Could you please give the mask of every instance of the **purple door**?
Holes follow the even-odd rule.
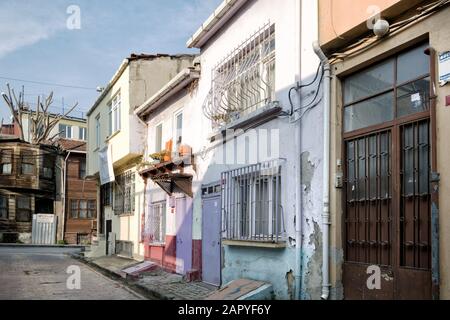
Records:
[[[192,199],[188,198],[177,198],[176,201],[176,225],[177,229],[176,240],[176,272],[183,275],[192,268],[192,215],[193,211],[192,204]]]
[[[203,237],[202,246],[202,278],[205,283],[211,284],[217,286],[221,285],[221,196],[210,198],[204,198],[203,203],[202,216],[203,214],[202,233]]]

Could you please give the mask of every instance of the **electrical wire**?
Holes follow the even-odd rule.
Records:
[[[21,79],[13,78],[8,77],[0,76],[0,79],[8,80],[13,81],[29,83],[35,84],[39,84],[49,86],[54,86],[68,88],[84,90],[98,90],[95,88],[87,87],[70,85],[64,84],[54,83],[48,82],[44,82]]]
[[[291,116],[295,113],[294,109],[294,105],[292,99],[292,93],[294,90],[297,91],[301,90],[303,88],[308,87],[314,84],[317,80],[319,73],[320,69],[322,66],[322,62],[320,62],[316,71],[314,79],[310,82],[306,84],[300,85],[290,88],[288,95],[289,100],[291,108],[291,110],[289,114],[285,113],[286,115]],[[322,78],[323,76],[323,69],[322,71]]]

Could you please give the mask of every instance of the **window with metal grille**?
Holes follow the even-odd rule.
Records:
[[[285,231],[284,226],[283,211],[281,200],[282,189],[280,169],[278,162],[267,162],[229,171],[222,174],[222,206],[223,218],[224,238],[229,240],[275,242],[284,241]]]
[[[223,59],[213,70],[213,76],[210,93],[204,103],[203,108],[205,115],[212,121],[214,125],[223,125],[229,123],[253,112],[260,108],[269,104],[275,100],[275,26],[267,23],[259,30]]]
[[[34,175],[36,159],[34,153],[31,151],[22,151],[21,154],[21,174],[24,175]]]
[[[13,151],[11,150],[1,150],[0,157],[0,175],[11,175],[12,173],[12,162],[13,164],[12,157]]]
[[[148,237],[150,243],[165,243],[166,227],[166,201],[155,203],[150,205],[149,211],[148,222]]]
[[[116,215],[129,214],[133,214],[135,207],[135,176],[133,172],[128,172],[117,177],[116,180],[114,196],[114,211]]]
[[[8,200],[8,196],[4,195],[0,195],[0,219],[8,219],[8,213],[9,207]]]
[[[16,221],[19,222],[30,222],[31,220],[31,215],[32,211],[31,204],[31,197],[25,196],[17,196],[16,199]]]

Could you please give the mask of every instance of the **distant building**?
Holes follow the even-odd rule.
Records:
[[[98,222],[99,240],[97,248],[93,248],[92,255],[116,254],[139,259],[144,258],[144,248],[141,230],[144,211],[144,181],[140,176],[137,169],[147,152],[146,135],[146,126],[134,113],[134,109],[142,104],[159,90],[165,84],[183,69],[191,65],[195,55],[159,55],[134,54],[125,59],[107,86],[88,113],[88,129],[90,133],[88,137],[88,175],[96,177],[98,184],[98,207],[99,217]]]
[[[56,147],[44,145],[37,146],[21,141],[17,138],[6,137],[0,137],[0,242],[19,242],[31,243],[32,223],[33,214],[54,214],[54,202],[56,199],[56,189],[55,170],[57,162],[58,152]]]

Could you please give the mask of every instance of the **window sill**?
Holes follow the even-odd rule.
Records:
[[[116,216],[120,218],[123,217],[130,217],[134,216],[134,213],[125,213],[121,214],[116,214]]]
[[[264,248],[279,249],[283,249],[287,247],[287,243],[285,241],[281,241],[276,243],[272,242],[253,241],[237,240],[223,240],[222,243],[224,246],[245,247]]]
[[[254,128],[267,122],[279,116],[283,110],[278,101],[274,101],[267,105],[256,110],[249,114],[245,115],[240,118],[229,123],[215,130],[210,136],[210,141],[214,142],[222,139],[216,139],[220,136],[224,136],[228,130],[234,130],[241,129],[244,131]],[[226,137],[222,138],[225,139]]]

